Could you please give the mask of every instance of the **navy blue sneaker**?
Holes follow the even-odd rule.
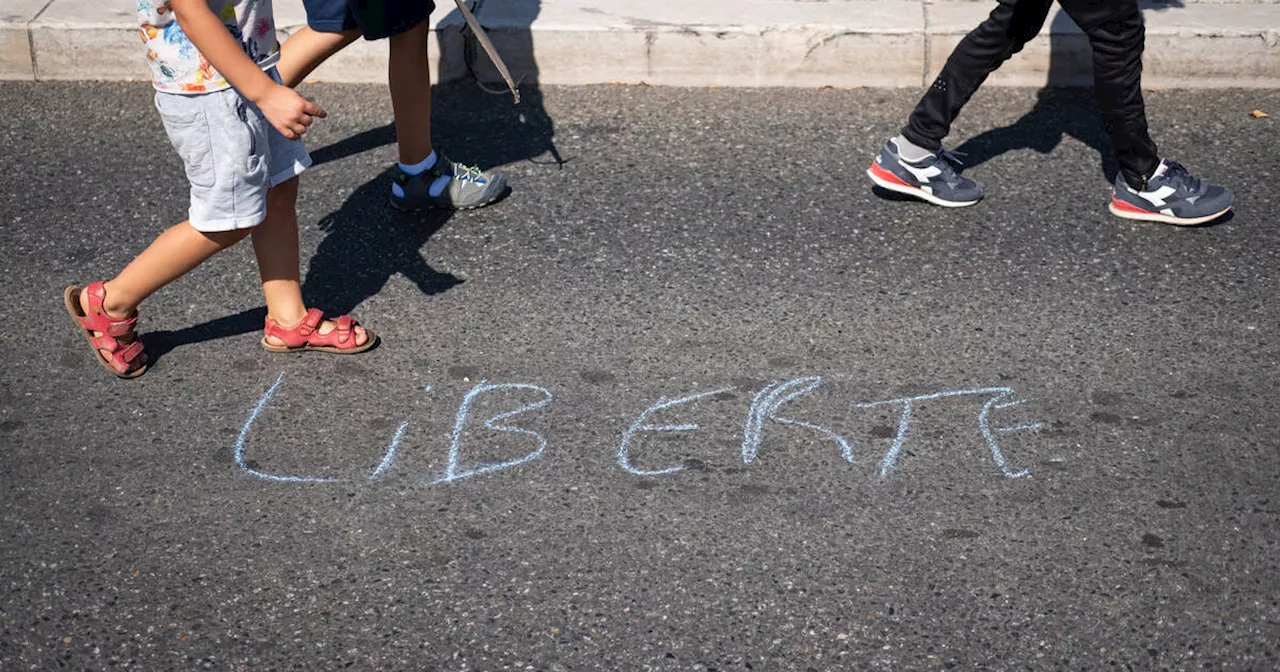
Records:
[[[977,183],[958,174],[953,164],[959,163],[953,154],[945,151],[930,155],[923,160],[911,162],[901,157],[896,143],[891,138],[880,151],[866,172],[875,184],[887,190],[909,195],[943,207],[961,207],[976,204],[982,197],[982,189]]]
[[[1125,182],[1122,175],[1117,176],[1109,209],[1115,215],[1122,218],[1182,225],[1194,225],[1211,221],[1227,213],[1232,208],[1233,196],[1229,189],[1205,183],[1189,174],[1183,166],[1174,161],[1162,161],[1152,177],[1147,180],[1146,191],[1135,190]]]

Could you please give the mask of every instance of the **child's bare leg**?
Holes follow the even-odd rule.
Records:
[[[305,26],[288,38],[281,46],[277,71],[286,87],[296,87],[316,68],[329,58],[349,45],[361,36],[359,28],[341,32],[320,32]]]
[[[296,177],[269,189],[267,197],[267,219],[252,231],[252,240],[259,267],[269,317],[283,327],[295,326],[305,318],[307,309],[301,296],[300,279],[299,239],[295,206],[298,192],[298,180]],[[368,338],[364,329],[357,326],[355,330],[356,346],[363,345]],[[320,325],[319,333],[327,334],[337,327],[333,321],[327,320]],[[278,338],[268,337],[268,341],[275,345],[281,344]]]
[[[284,325],[295,324],[305,316],[306,309],[301,296],[300,285],[299,240],[295,208],[298,180],[294,178],[270,189],[267,195],[267,219],[253,231],[252,242],[257,260],[269,317]]]
[[[142,301],[159,289],[182,276],[218,252],[231,246],[243,239],[250,231],[245,229],[222,232],[200,232],[185,221],[169,228],[114,278],[105,283],[106,295],[104,307],[110,316],[121,317],[131,314]]]
[[[200,232],[185,221],[166,230],[122,271],[114,278],[104,283],[105,296],[102,307],[110,317],[127,318],[135,314],[138,305],[157,290],[182,276],[218,252],[235,244],[249,233],[247,229],[212,233]],[[79,300],[82,312],[88,315],[90,307],[87,293],[82,291]],[[131,335],[116,339],[123,345],[133,342]],[[101,349],[103,357],[109,359],[112,352]]]
[[[427,54],[428,22],[424,20],[413,28],[390,38],[388,75],[399,150],[400,164],[413,165],[425,160],[432,152],[430,117],[431,111],[431,85]]]
[[[506,181],[500,174],[483,171],[476,167],[450,161],[433,150],[431,135],[431,84],[427,53],[429,23],[424,19],[411,29],[390,37],[389,81],[399,153],[399,164],[391,189],[391,203],[402,210],[418,210],[429,207],[436,208],[468,209],[482,207],[498,200],[506,191]]]

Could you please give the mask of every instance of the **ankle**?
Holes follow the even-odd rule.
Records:
[[[129,300],[128,295],[115,286],[113,281],[104,281],[103,286],[104,292],[103,309],[110,318],[125,319],[135,314],[138,302]]]
[[[914,162],[921,161],[935,154],[936,151],[917,144],[908,139],[903,133],[891,139],[898,147],[899,151],[899,155],[908,161]]]
[[[281,327],[288,329],[295,327],[301,323],[306,317],[306,311],[304,307],[301,312],[290,310],[273,311],[269,309],[267,317]]]
[[[398,164],[401,170],[411,175],[418,175],[433,167],[437,161],[437,153],[433,150],[420,161],[409,163],[402,161]]]

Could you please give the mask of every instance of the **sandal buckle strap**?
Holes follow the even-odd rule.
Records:
[[[134,341],[134,342],[114,353],[112,358],[127,364],[132,364],[137,357],[142,354],[144,347],[141,341]]]
[[[136,361],[143,354],[143,345],[140,341],[136,341],[122,349],[114,352],[108,362],[111,368],[119,374],[125,374],[132,370]]]
[[[266,318],[265,330],[266,336],[277,338],[288,348],[335,347],[343,351],[360,347],[357,343],[355,329],[359,323],[349,316],[343,315],[331,320],[334,328],[330,331],[322,333],[319,328],[325,320],[323,311],[313,308],[308,310],[304,320],[291,328],[282,327],[270,317]]]
[[[323,311],[315,308],[309,308],[304,319],[297,329],[302,335],[307,336],[316,331],[323,320]]]
[[[110,335],[105,334],[101,336],[90,336],[90,339],[98,349],[107,351],[111,353],[115,353],[120,349],[120,345],[116,338]]]
[[[121,337],[129,335],[133,332],[137,321],[137,317],[120,320],[110,319],[112,320],[106,324],[105,333],[113,337]]]

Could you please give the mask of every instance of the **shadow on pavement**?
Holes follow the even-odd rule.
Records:
[[[451,211],[429,210],[418,213],[400,213],[388,203],[394,171],[389,167],[374,179],[358,188],[338,210],[323,217],[317,226],[327,234],[317,248],[302,284],[304,300],[331,315],[349,314],[366,299],[378,293],[393,275],[402,274],[427,295],[441,293],[463,282],[452,274],[437,272],[425,260],[421,247],[453,216]]]
[[[1091,87],[1090,60],[1088,42],[1082,34],[1062,32],[1072,22],[1063,10],[1059,8],[1050,25],[1050,58],[1046,86],[1039,91],[1033,108],[1011,125],[986,131],[967,140],[954,150],[960,155],[966,169],[978,166],[1005,153],[1021,149],[1031,149],[1042,154],[1050,154],[1068,135],[1099,153],[1101,172],[1110,183],[1120,170],[1107,136],[1101,125],[1099,109]],[[1082,45],[1085,53],[1079,53]]]
[[[447,51],[441,55],[442,70],[460,62],[468,74],[461,80],[433,86],[432,124],[433,144],[452,159],[486,168],[524,161],[564,164],[553,143],[554,125],[543,105],[530,26],[539,13],[540,0],[511,0],[504,9],[516,18],[491,35],[520,85],[521,102],[516,106],[470,31],[462,29],[462,40],[441,39],[442,46],[461,44],[461,52]],[[334,314],[348,313],[380,291],[393,274],[402,274],[427,295],[439,294],[463,282],[460,278],[432,269],[421,252],[431,236],[447,224],[453,214],[449,211],[397,212],[388,205],[392,176],[391,168],[357,189],[340,209],[322,218],[318,226],[328,234],[316,251],[303,285],[304,298]],[[316,162],[332,160],[394,142],[394,126],[388,125],[363,132],[318,150],[312,155]],[[459,26],[462,22],[456,9],[442,23]],[[483,25],[484,14],[478,4],[475,10]]]
[[[967,140],[954,150],[961,156],[965,168],[972,168],[1007,152],[1022,149],[1031,149],[1042,154],[1048,154],[1058,147],[1064,137],[1074,138],[1099,153],[1100,169],[1108,183],[1113,182],[1119,171],[1119,166],[1102,123],[1098,106],[1092,90],[1092,51],[1086,37],[1075,29],[1068,15],[1060,7],[1050,23],[1050,60],[1045,87],[1038,92],[1037,102],[1029,112],[1009,126],[989,130]],[[1184,6],[1181,0],[1146,5],[1148,9],[1157,11]]]
[[[433,86],[433,143],[450,158],[487,169],[523,160],[560,166],[566,163],[554,146],[554,124],[543,105],[530,26],[540,11],[540,0],[510,0],[503,8],[512,19],[491,35],[519,85],[522,101],[516,106],[473,36],[463,29],[462,40],[441,40],[441,45],[462,45],[442,55],[442,63],[459,63],[468,73],[464,79]],[[401,213],[388,204],[393,172],[390,167],[355,190],[339,209],[323,217],[317,225],[326,234],[312,258],[302,286],[305,301],[332,316],[353,312],[364,300],[380,292],[392,275],[402,274],[427,295],[442,293],[461,283],[461,278],[434,270],[426,261],[421,248],[452,218],[452,211],[429,210],[418,213]],[[261,331],[267,310],[260,307],[179,330],[148,333],[141,338],[153,363],[177,347]],[[314,165],[335,161],[396,142],[394,124],[369,129],[311,152]],[[446,20],[451,25],[462,24],[456,8]],[[484,25],[478,2],[474,9]]]
[[[520,87],[520,104],[514,105],[505,85],[470,31],[463,26],[460,40],[441,38],[441,70],[465,73],[461,78],[433,85],[432,108],[433,144],[451,159],[488,168],[520,161],[561,165],[565,163],[554,144],[554,125],[545,108],[540,88],[531,25],[540,12],[541,0],[506,0],[501,6],[508,19],[499,31],[491,31],[490,36]],[[311,152],[313,163],[317,165],[395,143],[394,124],[389,124],[357,134]],[[450,26],[465,25],[455,9],[439,23]],[[472,6],[482,26],[485,22],[484,1],[478,0]]]
[[[177,330],[149,332],[139,335],[150,363],[152,366],[169,352],[181,346],[232,337],[256,331],[262,331],[267,313],[265,306],[260,306],[239,313],[214,319],[207,322]]]

